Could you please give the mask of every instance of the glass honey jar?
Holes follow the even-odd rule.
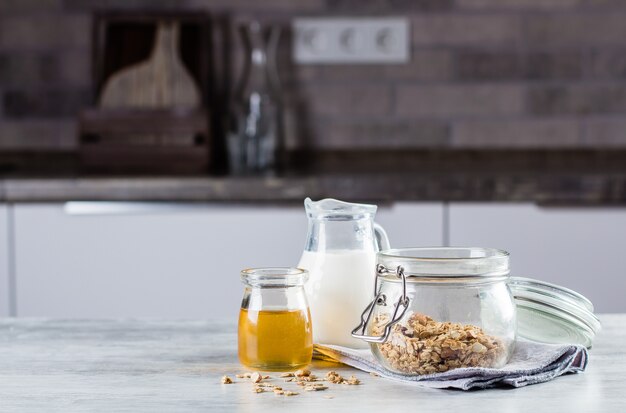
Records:
[[[276,371],[294,370],[308,365],[311,361],[313,348],[311,318],[304,289],[304,285],[308,278],[308,271],[297,268],[276,268],[258,268],[246,269],[241,272],[241,279],[245,286],[238,323],[238,354],[240,362],[244,365],[253,369]]]

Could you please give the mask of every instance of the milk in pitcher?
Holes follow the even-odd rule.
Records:
[[[305,204],[309,225],[306,245],[298,266],[309,271],[309,281],[304,285],[310,309],[313,329],[313,339],[315,343],[340,345],[355,348],[366,348],[365,342],[352,338],[351,331],[359,324],[362,311],[372,299],[372,288],[374,284],[376,252],[380,249],[390,247],[385,231],[373,222],[377,207],[373,205],[348,203],[332,199],[326,199],[316,202],[306,198]]]
[[[371,300],[372,287],[374,283],[375,270],[375,252],[343,250],[322,253],[304,251],[298,267],[306,269],[310,272],[310,277],[305,287],[310,308],[312,320],[321,320],[314,324],[313,333],[315,343],[334,344],[348,347],[359,348],[368,347],[363,341],[352,338],[350,332],[359,322],[362,310]]]

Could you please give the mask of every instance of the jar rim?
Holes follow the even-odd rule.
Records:
[[[241,271],[240,276],[243,283],[250,286],[264,288],[279,288],[299,286],[303,286],[307,281],[310,273],[305,269],[293,267],[259,267],[257,268],[247,268]]]
[[[454,279],[460,282],[464,279],[471,280],[488,278],[493,279],[507,277],[509,273],[509,253],[501,249],[477,247],[417,247],[415,248],[398,248],[379,251],[377,258],[377,264],[382,266],[389,271],[397,271],[398,266],[402,268],[406,277],[433,280]]]

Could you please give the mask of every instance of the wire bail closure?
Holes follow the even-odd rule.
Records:
[[[375,296],[365,309],[361,315],[361,321],[359,325],[351,331],[351,336],[372,343],[383,343],[387,341],[391,332],[391,328],[400,321],[408,309],[410,301],[406,294],[406,278],[404,268],[400,265],[396,268],[395,272],[388,269],[383,264],[378,264],[376,268],[376,273],[374,289]],[[373,313],[375,305],[379,305],[386,306],[386,295],[381,292],[382,288],[379,289],[378,282],[378,278],[389,274],[393,274],[402,279],[402,295],[395,304],[393,314],[390,321],[385,325],[383,335],[379,336],[374,336],[366,334],[367,326]]]

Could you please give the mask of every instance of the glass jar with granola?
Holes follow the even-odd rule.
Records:
[[[509,275],[509,254],[502,250],[483,248],[442,248],[418,248],[385,250],[377,254],[375,297],[363,313],[360,325],[353,330],[352,335],[369,342],[373,353],[383,366],[394,372],[412,375],[432,374],[462,367],[501,367],[506,364],[512,353],[516,335],[516,308],[507,283]]]

